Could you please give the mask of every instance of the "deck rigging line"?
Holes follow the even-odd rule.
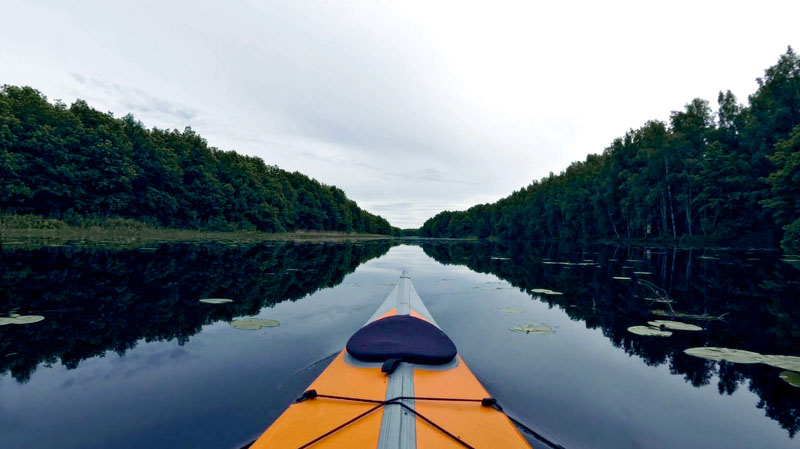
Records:
[[[467,398],[448,398],[432,397],[400,396],[385,400],[380,400],[333,395],[319,394],[315,389],[305,391],[295,402],[296,403],[317,398],[321,398],[375,404],[375,406],[331,430],[304,444],[296,449],[305,449],[367,416],[373,412],[387,405],[399,405],[468,449],[477,449],[407,405],[401,400],[428,401],[467,402],[479,403],[483,406],[492,408],[504,414],[516,425],[531,434],[539,440],[554,449],[565,449],[564,447],[549,440],[524,424],[505,413],[496,399],[490,397],[481,399]]]

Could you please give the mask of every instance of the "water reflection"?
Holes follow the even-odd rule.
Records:
[[[0,413],[0,447],[29,447],[58,441],[58,447],[239,447],[259,434],[302,391],[384,299],[402,269],[408,269],[421,296],[443,329],[453,338],[466,362],[507,410],[568,448],[671,447],[794,447],[798,424],[800,391],[781,380],[775,367],[711,362],[685,355],[682,350],[695,346],[720,346],[773,354],[799,355],[800,264],[782,262],[778,252],[714,252],[592,246],[517,245],[420,241],[418,247],[391,243],[222,245],[168,244],[136,249],[60,247],[0,250],[0,313],[42,314],[46,321],[32,324],[0,326],[0,403],[9,413]],[[701,332],[674,332],[670,338],[640,337],[626,329],[659,317],[650,312],[670,305],[648,300],[655,293],[638,280],[645,279],[662,292],[676,312],[725,317],[721,320],[691,321],[706,329]],[[244,314],[279,320],[281,326],[253,331],[235,330],[225,322]],[[555,329],[554,335],[527,335],[507,330],[524,322],[541,322]],[[232,298],[232,304],[202,304],[199,298]]]
[[[683,354],[686,347],[713,346],[742,349],[767,354],[800,355],[800,265],[782,261],[778,252],[670,250],[632,247],[553,245],[461,244],[423,243],[424,252],[441,263],[464,265],[477,272],[493,274],[551,306],[561,308],[571,319],[583,321],[589,329],[601,329],[604,336],[628,354],[637,356],[652,366],[667,365],[671,373],[683,376],[694,387],[707,386],[716,375],[719,394],[731,395],[739,388],[746,387],[761,399],[757,406],[793,436],[800,430],[800,391],[779,378],[780,369],[759,365],[747,365],[708,361]],[[651,312],[658,309],[670,311],[669,306],[678,313],[724,318],[720,320],[689,321],[705,327],[705,332],[674,332],[670,338],[639,337],[628,332],[627,327],[659,318]],[[664,291],[672,303],[654,302],[649,283]],[[565,294],[549,295],[535,293],[536,289],[552,289]]]
[[[43,247],[36,249],[4,249],[0,254],[0,313],[37,314],[45,316],[46,321],[37,324],[0,326],[0,375],[9,372],[19,382],[26,382],[40,365],[58,362],[71,369],[86,359],[111,351],[122,354],[136,346],[139,341],[177,340],[182,346],[205,325],[217,321],[230,321],[233,317],[256,314],[264,307],[301,298],[323,288],[335,286],[365,261],[385,254],[392,245],[388,242],[333,244],[294,244],[290,243],[245,245],[203,244],[164,244],[152,247],[120,250],[97,247]],[[234,302],[219,305],[203,304],[197,300],[212,297],[233,298]]]

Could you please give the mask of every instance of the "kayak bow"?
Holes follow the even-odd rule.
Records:
[[[300,398],[285,411],[252,445],[252,449],[347,448],[411,449],[418,448],[530,448],[525,439],[475,377],[457,353],[455,345],[439,328],[415,290],[407,273],[403,272],[397,284],[384,302],[362,328],[351,337],[346,346]]]

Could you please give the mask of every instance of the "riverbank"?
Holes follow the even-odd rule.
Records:
[[[65,243],[69,242],[96,243],[136,244],[165,241],[218,241],[243,243],[265,241],[333,242],[393,239],[390,235],[327,231],[305,230],[277,233],[248,230],[218,231],[187,229],[161,228],[133,220],[116,218],[94,219],[87,219],[80,225],[70,224],[60,220],[30,215],[0,215],[0,242],[4,245],[16,245],[32,243]]]

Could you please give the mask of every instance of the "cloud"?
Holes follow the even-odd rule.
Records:
[[[214,146],[256,156],[287,170],[296,170],[343,189],[349,197],[400,226],[417,226],[434,213],[494,200],[604,148],[616,137],[650,119],[663,119],[696,96],[713,100],[718,90],[731,88],[742,100],[757,87],[754,81],[789,45],[800,46],[792,19],[800,13],[800,3],[769,2],[755,9],[745,4],[678,2],[668,7],[620,3],[591,4],[498,1],[492,3],[356,0],[349,2],[294,2],[232,0],[222,5],[211,0],[121,3],[96,0],[69,3],[6,0],[0,36],[0,81],[32,85],[52,98],[84,98],[94,107],[121,115],[132,113],[147,126],[181,129],[189,125]],[[694,23],[705,24],[684,32],[689,8]],[[718,42],[712,50],[697,42]],[[730,32],[745,27],[748,33]]]
[[[72,79],[76,81],[78,85],[83,87],[89,96],[95,98],[99,95],[112,99],[117,103],[121,109],[126,110],[135,115],[142,115],[166,118],[172,122],[181,122],[186,123],[195,119],[198,115],[198,111],[190,107],[171,102],[164,99],[155,97],[136,87],[130,86],[124,86],[112,81],[105,80],[92,76],[88,76],[78,73],[70,73]]]

